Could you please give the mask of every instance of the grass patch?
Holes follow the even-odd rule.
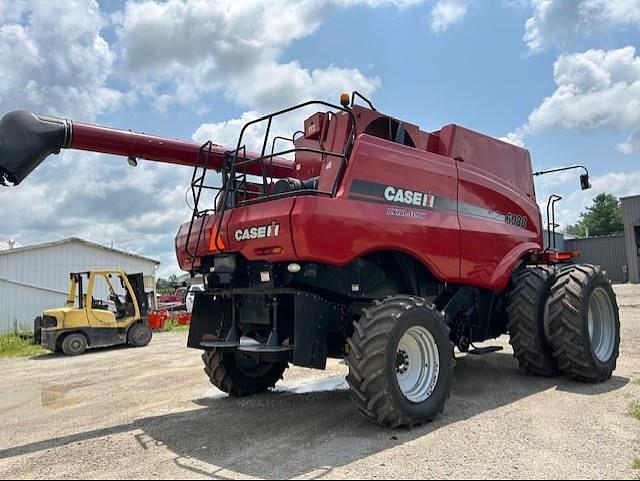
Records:
[[[188,332],[189,330],[189,325],[180,325],[176,319],[168,319],[165,323],[163,328],[162,331],[167,332]]]
[[[45,352],[40,345],[35,345],[31,339],[24,339],[15,334],[5,334],[0,336],[0,358],[19,357],[30,357],[40,355]]]
[[[637,420],[640,420],[640,401],[634,401],[630,406],[628,410],[629,415]],[[632,469],[636,470],[640,470],[640,458],[635,458],[632,463]],[[640,474],[636,474],[633,479],[640,480]]]

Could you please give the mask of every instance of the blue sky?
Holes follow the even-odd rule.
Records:
[[[193,0],[95,2],[91,1],[0,0],[0,58],[4,64],[0,76],[0,108],[4,111],[23,108],[173,137],[206,139],[232,144],[243,119],[310,98],[336,101],[341,90],[363,89],[379,109],[432,131],[452,122],[524,145],[531,150],[535,168],[542,169],[582,162],[592,170],[594,191],[579,193],[577,175],[549,176],[538,183],[539,202],[555,191],[566,197],[559,211],[564,223],[573,223],[592,197],[603,190],[624,196],[640,192],[640,54],[634,50],[640,43],[640,0],[395,0],[205,1]],[[44,166],[18,189],[0,192],[0,214],[5,219],[0,238],[14,238],[23,244],[76,235],[157,257],[163,262],[163,275],[174,271],[172,236],[189,214],[183,199],[188,173],[178,167],[146,165],[133,172],[120,159],[67,152]],[[96,226],[94,209],[101,209]]]

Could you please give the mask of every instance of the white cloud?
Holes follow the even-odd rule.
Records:
[[[628,155],[640,150],[640,129],[635,131],[632,135],[630,135],[627,141],[620,144],[618,146],[619,151],[623,153]]]
[[[526,21],[524,40],[531,51],[541,51],[553,46],[562,48],[571,43],[574,37],[590,35],[594,32],[606,30],[615,27],[640,25],[640,0],[531,0],[531,4],[534,9],[534,15]]]
[[[207,123],[200,126],[193,135],[194,140],[204,142],[208,140],[230,147],[236,148],[241,128],[247,123],[284,106],[292,106],[312,99],[327,100],[337,104],[337,93],[356,90],[369,97],[380,85],[380,81],[377,77],[367,78],[356,69],[342,69],[331,67],[309,71],[296,64],[273,64],[269,67],[265,82],[259,83],[259,79],[255,77],[255,83],[250,80],[245,88],[244,101],[256,109],[245,112],[238,118],[215,123]],[[313,105],[274,119],[270,135],[269,146],[276,135],[292,137],[295,132],[303,129],[304,120],[319,110],[326,110],[322,105]],[[265,123],[259,123],[247,131],[242,142],[250,150],[259,151],[264,143]],[[244,88],[239,84],[238,91]]]
[[[337,103],[338,94],[345,91],[359,90],[366,95],[373,93],[380,85],[380,79],[376,77],[367,77],[356,69],[345,69],[332,66],[322,69],[309,70],[304,68],[297,62],[282,64],[272,61],[266,61],[259,70],[250,72],[244,77],[232,80],[229,85],[227,92],[238,104],[243,104],[263,112],[270,111],[312,99],[333,100]]]
[[[0,24],[11,22],[16,22],[20,21],[21,17],[28,9],[28,0],[0,0]]]
[[[439,0],[432,10],[430,15],[431,17],[431,30],[437,33],[441,33],[447,30],[453,25],[462,21],[468,12],[468,0]]]
[[[36,109],[45,112],[79,116],[91,120],[99,113],[111,108],[121,100],[121,93],[105,85],[116,56],[101,34],[102,19],[97,2],[90,0],[67,0],[52,2],[33,1],[16,2],[15,9],[5,2],[0,2],[0,56],[5,67],[0,70],[0,111],[19,107]]]
[[[216,123],[206,123],[201,125],[194,133],[192,137],[195,141],[204,143],[210,140],[217,144],[235,149],[242,126],[251,121],[260,117],[259,113],[254,111],[250,111],[244,113],[238,118]],[[263,136],[253,131],[248,133],[248,139],[246,142],[250,149],[255,150]]]
[[[525,147],[524,136],[524,132],[519,128],[516,132],[512,132],[503,137],[499,139],[503,141],[515,145],[519,147]]]
[[[321,90],[323,95],[332,87],[378,86],[378,78],[369,78],[357,70],[333,65],[311,70],[306,68],[298,61],[281,62],[282,51],[295,40],[311,35],[335,9],[359,5],[402,8],[419,4],[424,0],[332,0],[321,2],[314,0],[302,0],[295,2],[280,0],[265,2],[257,0],[221,0],[214,2],[199,0],[169,0],[165,2],[146,0],[142,2],[129,2],[122,14],[115,17],[122,56],[128,68],[159,110],[167,110],[172,104],[192,105],[204,94],[218,90],[237,104],[251,110],[268,111],[311,97]],[[332,91],[332,97],[340,92]]]
[[[627,142],[620,144],[619,149],[628,154],[640,148],[640,67],[640,58],[636,54],[635,47],[629,47],[609,51],[599,50],[590,50],[586,52],[559,56],[554,66],[554,77],[557,88],[553,94],[548,97],[529,116],[528,123],[509,136],[523,140],[524,136],[546,132],[556,129],[594,129],[606,127],[633,133]]]
[[[312,34],[333,10],[360,4],[375,7],[406,7],[419,4],[422,0],[334,0],[323,2],[304,0],[292,3],[279,0],[264,2],[258,0],[205,2],[194,0],[171,0],[162,3],[150,0],[138,3],[128,3],[119,21],[118,36],[124,59],[133,75],[145,84],[157,109],[167,111],[173,104],[188,105],[195,103],[206,92],[221,91],[230,101],[247,109],[240,117],[217,123],[203,124],[193,135],[199,141],[211,140],[229,146],[235,146],[240,129],[248,121],[267,113],[311,99],[336,100],[339,92],[357,90],[369,95],[379,88],[381,81],[377,76],[367,76],[357,69],[331,65],[321,68],[309,69],[296,60],[285,62],[280,60],[281,52],[295,40]],[[299,113],[279,122],[274,131],[288,136],[302,127],[303,114]],[[251,149],[261,145],[262,131],[256,129],[248,133],[246,143]]]

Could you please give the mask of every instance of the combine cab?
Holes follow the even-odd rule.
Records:
[[[127,156],[133,164],[138,157],[194,167],[191,188],[194,204],[193,217],[178,230],[176,252],[181,269],[204,276],[205,289],[196,293],[188,346],[202,351],[205,371],[214,385],[233,396],[253,395],[273,388],[290,364],[323,370],[328,358],[347,359],[352,398],[364,416],[390,427],[411,426],[431,420],[444,409],[453,377],[454,349],[482,354],[496,349],[475,349],[473,345],[509,333],[515,355],[524,371],[548,377],[563,373],[585,382],[605,382],[615,369],[619,346],[619,310],[608,278],[597,266],[570,264],[574,255],[544,249],[542,217],[537,203],[530,157],[528,151],[452,124],[432,133],[376,111],[366,99],[367,107],[355,104],[356,95],[342,97],[340,106],[313,101],[257,119],[243,127],[236,148],[226,149],[210,142],[198,145],[23,113],[7,114],[0,124],[0,165],[5,183],[18,183],[48,155],[66,147]],[[274,149],[284,139],[271,131],[281,118],[313,107],[317,108],[283,151]],[[261,152],[250,153],[244,144],[248,129],[257,127],[265,131]],[[211,182],[206,176],[212,169],[221,173],[221,182]],[[205,202],[206,193],[215,193],[215,201]]]

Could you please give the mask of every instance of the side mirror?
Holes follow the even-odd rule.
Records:
[[[590,183],[589,174],[584,174],[580,176],[581,189],[584,191],[584,190],[588,190],[592,188],[592,186]]]

